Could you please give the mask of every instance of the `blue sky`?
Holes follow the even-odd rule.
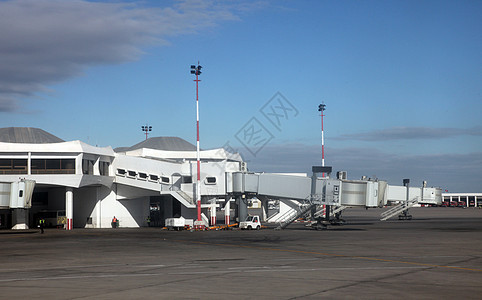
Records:
[[[93,145],[118,147],[136,144],[145,138],[140,126],[148,124],[154,128],[150,136],[179,136],[195,144],[195,84],[188,68],[199,61],[203,68],[200,85],[201,148],[227,147],[238,150],[248,162],[249,170],[273,172],[309,172],[312,166],[321,164],[321,122],[317,107],[322,102],[326,103],[325,132],[325,163],[335,170],[347,170],[349,178],[357,179],[363,175],[387,180],[393,184],[401,184],[403,178],[410,178],[415,186],[423,180],[454,192],[482,192],[482,139],[481,102],[482,1],[126,1],[66,1],[23,0],[0,2],[0,127],[38,127],[66,140],[81,140]],[[254,140],[244,134],[253,130],[261,134]]]

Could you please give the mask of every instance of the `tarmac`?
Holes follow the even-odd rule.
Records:
[[[246,299],[454,299],[482,299],[482,208],[411,208],[413,219],[404,221],[395,220],[379,221],[381,209],[347,209],[343,214],[346,224],[339,226],[331,226],[326,230],[313,230],[300,223],[296,223],[283,230],[264,229],[257,231],[228,230],[212,231],[169,231],[158,228],[118,229],[75,229],[71,231],[48,229],[41,235],[37,229],[20,232],[5,231],[0,236],[0,299]]]

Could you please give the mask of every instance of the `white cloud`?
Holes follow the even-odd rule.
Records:
[[[114,64],[137,60],[143,54],[142,47],[151,44],[163,45],[169,36],[192,33],[226,20],[236,20],[237,16],[233,12],[234,8],[207,1],[179,1],[168,7],[145,7],[137,3],[104,3],[75,0],[70,1],[56,0],[19,0],[0,2],[0,67],[0,112],[16,111],[19,107],[19,99],[45,90],[47,85],[65,80],[78,75],[87,67],[99,64]]]

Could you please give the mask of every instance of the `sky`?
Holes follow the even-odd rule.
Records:
[[[199,64],[203,67],[199,85],[200,141],[202,149],[223,148],[241,153],[251,171],[296,173],[310,173],[312,165],[321,165],[321,118],[318,106],[326,104],[323,121],[326,166],[332,166],[334,171],[347,171],[349,179],[358,179],[363,175],[401,186],[403,178],[409,178],[412,186],[420,186],[423,180],[450,192],[482,192],[482,33],[482,1],[411,0],[397,1],[319,1],[313,0],[233,1],[160,1],[0,0],[0,127],[31,127],[40,128],[66,141],[77,140],[102,147],[131,146],[145,139],[141,125],[153,126],[148,137],[177,136],[196,144],[196,84],[189,66]]]

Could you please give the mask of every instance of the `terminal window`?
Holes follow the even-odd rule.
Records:
[[[0,159],[0,174],[27,174],[27,159]]]
[[[34,174],[75,174],[75,159],[31,159],[31,173]]]

